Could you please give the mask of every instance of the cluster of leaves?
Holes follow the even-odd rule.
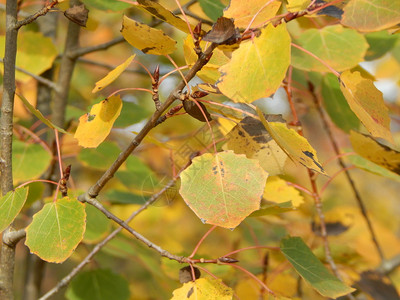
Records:
[[[333,188],[326,201],[332,208],[320,211],[322,192],[339,179],[334,171],[321,163],[311,142],[322,133],[311,130],[308,139],[303,134],[307,127],[321,117],[314,112],[300,113],[300,105],[316,106],[324,119],[324,109],[341,136],[349,138],[353,150],[343,149],[334,156],[343,163],[342,156],[347,156],[348,167],[341,165],[340,174],[353,166],[398,182],[400,178],[400,155],[390,128],[390,115],[382,93],[374,86],[375,77],[359,65],[391,54],[398,67],[400,8],[394,1],[377,0],[323,1],[295,0],[246,1],[232,0],[228,3],[201,0],[180,10],[186,18],[180,18],[165,6],[151,0],[140,0],[133,5],[124,2],[83,0],[90,12],[87,37],[108,32],[101,19],[106,12],[114,11],[109,20],[123,25],[120,33],[127,43],[111,55],[110,61],[120,63],[101,79],[93,70],[81,67],[73,82],[75,89],[70,98],[78,96],[93,104],[91,92],[108,94],[82,115],[82,106],[72,101],[66,113],[72,124],[66,131],[57,127],[32,106],[28,89],[32,82],[30,74],[39,75],[56,63],[57,48],[50,39],[30,28],[19,34],[17,65],[26,72],[17,72],[19,97],[27,109],[49,128],[62,133],[60,162],[72,165],[71,189],[64,191],[68,178],[60,163],[61,175],[57,190],[51,199],[43,199],[43,183],[30,183],[42,176],[52,164],[53,152],[32,128],[25,128],[27,112],[21,108],[15,112],[21,120],[13,146],[13,178],[18,187],[0,198],[0,228],[1,232],[39,200],[46,203],[33,217],[26,229],[25,246],[44,261],[60,263],[68,259],[80,261],[87,248],[110,236],[113,225],[104,214],[132,233],[129,226],[121,221],[152,204],[146,215],[135,218],[135,228],[149,238],[157,241],[156,245],[137,233],[133,233],[139,242],[133,241],[128,234],[116,233],[101,252],[99,260],[104,267],[108,265],[115,270],[114,258],[135,260],[143,266],[139,271],[122,269],[131,282],[105,268],[83,272],[72,281],[66,293],[67,299],[90,299],[97,292],[98,298],[129,299],[129,283],[136,299],[140,293],[158,298],[165,297],[175,288],[172,299],[232,299],[233,295],[273,295],[277,299],[293,298],[300,289],[304,296],[337,298],[357,290],[374,296],[374,289],[362,291],[366,279],[356,275],[380,263],[377,253],[366,253],[365,245],[373,247],[368,229],[359,226],[363,220],[355,205],[335,200],[341,194]],[[286,91],[285,98],[292,110],[284,116],[272,114],[261,105],[260,99],[271,102],[281,88]],[[190,257],[188,249],[198,241],[198,247],[203,241],[201,234],[205,232],[203,223],[214,225],[204,237],[217,227],[222,227],[201,258],[197,258],[197,246]],[[97,194],[83,193],[102,173],[116,177],[99,195],[103,205],[96,200]],[[390,229],[379,224],[380,241],[392,246],[400,244]],[[248,263],[246,273],[252,280],[231,273],[231,267],[244,271],[231,256],[240,251],[240,260]],[[191,265],[189,279],[176,283],[181,262]],[[209,262],[202,278],[196,280],[194,265]],[[131,78],[127,74],[134,62],[146,71]],[[80,16],[83,10],[66,14],[73,22],[85,25]],[[259,250],[263,263],[256,261],[248,246]],[[164,24],[162,30],[149,25],[151,17]],[[335,141],[332,135],[317,145],[324,151],[324,145]],[[179,80],[184,88],[171,91],[163,82],[176,86]],[[195,18],[187,20],[189,13],[203,16],[203,26]],[[308,285],[299,289],[296,276],[301,276]],[[344,229],[336,236],[331,235],[330,226]],[[335,277],[319,260],[332,264]],[[159,291],[147,291],[154,282],[161,287]],[[142,248],[141,242],[156,249],[158,253]],[[310,177],[312,189],[307,188],[303,177]],[[295,98],[305,94],[306,101],[295,103]],[[109,59],[99,54],[92,57],[103,62]],[[269,249],[271,258],[265,260],[263,248]],[[126,148],[127,140],[134,132],[134,141]],[[158,208],[157,204],[172,200],[172,204]],[[199,79],[196,85],[189,82],[195,74]],[[394,246],[385,255],[396,255]],[[146,66],[151,64],[156,71],[150,72]],[[0,42],[4,50],[5,37],[1,37]],[[313,222],[322,230],[310,228]],[[319,191],[316,180],[324,185]],[[166,253],[158,244],[172,251]],[[135,96],[124,95],[127,90]],[[146,96],[135,95],[144,91]],[[182,104],[171,105],[176,100]]]

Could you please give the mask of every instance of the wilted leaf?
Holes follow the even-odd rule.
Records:
[[[79,4],[81,5],[73,5],[75,6],[69,8],[65,11],[64,12],[65,17],[66,17],[71,21],[79,25],[79,26],[86,27],[87,20],[88,18],[88,14],[89,10],[87,9],[86,8],[84,4]]]
[[[180,193],[186,203],[204,223],[212,224],[227,228],[235,228],[252,212],[259,209],[261,198],[264,188],[267,174],[259,165],[257,161],[248,159],[243,155],[237,155],[230,151],[213,154],[207,153],[193,159],[191,166],[181,173],[181,184]]]
[[[249,116],[246,117],[229,132],[227,136],[227,148],[234,151],[237,154],[244,154],[251,159],[257,159],[259,162],[261,167],[271,176],[283,173],[283,167],[288,157],[266,130],[262,122]],[[271,121],[285,122],[282,117],[275,115],[269,115],[265,117]]]
[[[85,218],[86,220],[85,206],[75,198],[65,197],[54,202],[48,203],[37,213],[33,217],[32,223],[26,229],[26,238],[25,245],[29,248],[31,252],[35,254],[45,261],[59,263],[65,261],[72,253],[82,239],[85,231]]]
[[[217,19],[223,15],[223,11],[225,7],[220,1],[221,0],[199,0],[199,3],[203,11],[209,18],[215,22]]]
[[[326,175],[326,174],[316,155],[316,152],[306,139],[298,134],[297,132],[292,129],[289,129],[284,123],[272,122],[268,122],[258,107],[257,112],[259,116],[261,121],[272,137],[286,154],[290,156],[293,160],[300,163],[306,167],[312,170],[320,173]]]
[[[356,29],[363,32],[379,31],[397,25],[400,21],[400,6],[398,1],[388,0],[350,0],[344,8],[344,13],[341,22],[342,24]]]
[[[270,202],[274,202],[279,204],[288,202],[290,201],[293,207],[297,208],[304,202],[304,198],[300,194],[298,190],[292,186],[288,185],[286,181],[282,179],[277,176],[272,176],[274,177],[269,177],[265,186],[263,197]]]
[[[96,85],[92,92],[93,93],[97,92],[101,90],[107,86],[120,76],[123,72],[130,64],[132,62],[136,55],[135,54],[131,56],[124,62],[111,71],[102,79],[96,82]]]
[[[326,74],[323,79],[322,82],[321,90],[323,101],[324,106],[331,119],[335,124],[339,128],[346,132],[356,129],[360,128],[360,121],[350,108],[349,105],[340,89],[340,85],[336,76],[332,74]]]
[[[225,44],[225,43],[229,44],[230,41],[235,41],[238,36],[239,38],[240,34],[238,30],[236,30],[236,29],[232,19],[229,19],[224,17],[220,17],[217,21],[212,27],[212,28],[202,39],[205,41],[207,41],[219,44]]]
[[[340,77],[340,87],[351,108],[369,132],[374,136],[383,138],[389,141],[393,142],[393,138],[390,131],[390,118],[388,112],[388,108],[385,106],[382,94],[374,85],[371,80],[361,77],[360,73],[358,72],[351,73],[350,71],[344,71]]]
[[[139,5],[144,9],[155,17],[163,21],[168,23],[173,26],[182,31],[189,34],[190,32],[187,23],[183,20],[171,12],[155,1],[153,0],[138,0]],[[194,29],[194,25],[191,25],[192,29]]]
[[[367,51],[368,45],[363,35],[359,34],[355,30],[346,28],[340,25],[328,26],[319,29],[310,29],[303,32],[294,42],[314,54],[319,58],[324,61],[335,70],[340,71],[352,68],[362,61]],[[311,71],[324,72],[329,70],[323,64],[308,54],[298,49],[293,47],[292,52],[292,63],[294,67],[304,70]]]
[[[18,34],[16,66],[17,66],[36,75],[39,75],[51,67],[55,58],[58,56],[58,52],[50,37],[44,37],[42,33],[31,31],[23,31]],[[26,82],[32,79],[32,77],[26,74],[16,70],[16,80],[19,81]],[[0,35],[0,57],[4,58],[5,41],[5,37]],[[3,68],[0,68],[0,72],[3,73]]]
[[[239,49],[233,52],[231,61],[220,68],[221,76],[218,87],[224,95],[236,102],[242,102],[249,103],[260,98],[269,96],[277,90],[285,76],[288,67],[290,62],[290,37],[284,24],[280,24],[276,28],[271,25],[261,30],[261,35],[253,40],[248,42],[242,42]]]
[[[200,278],[194,282],[192,281],[186,283],[180,288],[174,290],[172,300],[180,300],[185,299],[189,300],[193,299],[200,300],[231,300],[233,296],[233,290],[225,285],[222,284],[221,280],[205,278]]]
[[[146,54],[165,55],[174,52],[176,48],[176,42],[168,36],[161,30],[153,28],[124,16],[122,27],[121,31],[123,36],[128,43],[137,48]]]
[[[395,286],[392,283],[390,278],[377,271],[372,270],[361,273],[360,279],[357,283],[361,291],[366,293],[370,295],[374,300],[399,300],[400,298]]]
[[[351,130],[350,138],[353,148],[358,154],[372,162],[385,168],[395,173],[400,175],[400,152],[397,151],[389,147],[379,143],[371,137],[352,131]]]
[[[111,220],[104,216],[104,214],[92,205],[88,205],[85,207],[86,215],[86,228],[85,233],[83,238],[83,242],[89,244],[94,244],[100,242],[109,232],[111,228]]]
[[[247,28],[254,16],[259,13],[253,22],[251,27],[255,28],[261,25],[275,16],[281,5],[281,1],[267,1],[271,2],[265,7],[266,1],[262,0],[231,0],[228,8],[224,12],[224,17],[234,19],[235,26],[242,28]],[[264,7],[261,11],[259,10]]]
[[[18,188],[9,192],[0,198],[0,233],[11,224],[11,223],[20,212],[27,198],[29,189],[28,187],[24,188]]]
[[[129,285],[126,279],[121,276],[114,273],[109,270],[103,269],[98,269],[80,273],[71,281],[66,292],[66,298],[69,300],[77,300],[88,299],[105,300],[109,299],[118,300],[128,300],[130,296]]]
[[[335,298],[351,293],[354,289],[347,286],[329,272],[327,268],[323,265],[302,240],[300,237],[289,237],[281,241],[281,251],[303,279],[311,285],[317,292],[326,297]]]
[[[115,121],[118,117],[122,108],[122,102],[119,96],[113,96],[109,98],[102,101],[101,103],[93,105],[91,112],[84,115],[79,118],[79,124],[74,136],[78,141],[81,146],[88,148],[94,148],[98,146],[107,137],[111,130]]]
[[[203,103],[190,100],[184,100],[183,103],[184,110],[191,116],[196,119],[202,122],[210,121],[212,120],[211,116],[207,110]],[[197,106],[200,105],[201,109]]]
[[[192,268],[193,268],[195,276],[195,279],[199,279],[201,275],[200,271],[198,268],[192,266],[188,266],[181,268],[179,271],[179,280],[181,284],[189,282],[193,280],[192,272]]]
[[[32,144],[25,142],[14,140],[12,147],[12,156],[13,162],[12,166],[13,172],[13,180],[16,182],[20,182],[35,179],[44,173],[50,165],[52,159],[52,155],[47,151],[39,144]]]

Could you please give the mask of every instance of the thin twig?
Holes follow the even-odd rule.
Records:
[[[36,20],[38,17],[43,16],[49,12],[57,3],[58,5],[58,0],[54,0],[48,5],[44,7],[38,11],[34,14],[22,20],[17,22],[15,25],[15,29],[17,30],[21,27],[29,24]]]

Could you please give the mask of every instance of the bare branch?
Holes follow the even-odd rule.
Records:
[[[22,20],[17,22],[15,25],[15,29],[17,30],[23,26],[24,26],[31,23],[41,16],[42,16],[48,13],[50,9],[52,9],[57,3],[58,5],[58,0],[54,0],[48,5],[44,7],[40,10],[38,11],[34,14]]]

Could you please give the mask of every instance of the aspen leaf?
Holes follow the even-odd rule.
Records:
[[[225,7],[226,6],[219,1],[221,0],[199,0],[200,7],[201,7],[203,11],[211,20],[215,22],[220,17],[223,15],[223,11]]]
[[[288,3],[286,7],[289,12],[298,12],[304,10],[310,5],[311,1],[309,0],[288,0]]]
[[[367,32],[378,31],[392,27],[400,23],[400,6],[398,0],[352,0],[347,3],[347,5],[343,8],[344,12],[341,22],[343,25],[351,27],[363,32]]]
[[[54,202],[48,203],[37,213],[33,217],[32,223],[26,229],[26,238],[25,245],[29,248],[31,252],[35,254],[45,261],[59,263],[65,261],[72,253],[82,239],[85,231],[85,218],[86,220],[85,206],[75,198],[65,197]]]
[[[296,131],[287,127],[286,124],[277,122],[268,122],[258,107],[257,112],[259,116],[261,121],[267,130],[283,151],[295,161],[300,163],[306,167],[314,171],[322,174],[327,175],[319,162],[317,157],[316,152],[306,139],[298,134]]]
[[[101,144],[95,149],[82,149],[78,155],[78,159],[84,166],[98,170],[106,171],[109,167],[114,161],[121,151],[121,149],[114,143],[105,141]]]
[[[123,36],[128,43],[137,48],[146,54],[165,55],[174,52],[176,48],[176,42],[168,36],[161,30],[149,27],[148,25],[143,24],[124,16],[123,20],[122,29],[121,31]]]
[[[186,283],[180,288],[176,289],[173,293],[171,300],[178,300],[185,299],[192,300],[190,299],[203,300],[231,300],[233,296],[233,290],[222,283],[221,280],[215,279],[204,278],[200,278],[195,281],[191,281]]]
[[[87,244],[94,244],[100,242],[109,232],[111,228],[111,220],[106,217],[100,210],[91,205],[85,205],[86,217],[86,228],[83,239],[83,242]]]
[[[374,85],[371,80],[361,77],[360,73],[358,72],[351,73],[350,71],[344,71],[340,77],[340,87],[350,107],[366,128],[373,136],[383,138],[389,141],[393,142],[393,138],[390,131],[390,118],[388,112],[388,108],[385,106],[382,94]]]
[[[122,108],[122,102],[119,96],[113,96],[109,98],[104,100],[100,103],[94,105],[89,113],[85,114],[79,118],[79,124],[74,136],[78,141],[80,145],[86,148],[94,148],[98,146],[107,137],[110,132],[115,121],[118,117]]]
[[[214,154],[207,153],[193,159],[192,164],[185,170],[181,174],[181,184],[180,193],[186,203],[204,223],[211,224],[227,228],[234,228],[240,224],[248,215],[259,208],[262,194],[268,174],[261,168],[256,160],[247,159],[244,155],[237,155],[230,151]]]
[[[363,35],[359,34],[355,30],[346,28],[340,25],[328,26],[319,29],[310,29],[303,32],[294,42],[314,54],[319,58],[324,61],[335,70],[340,71],[346,70],[355,66],[362,61],[368,48],[368,45]],[[323,64],[308,54],[294,47],[292,48],[292,63],[294,67],[304,70],[311,71],[324,72],[329,70]]]
[[[268,178],[265,188],[263,196],[266,200],[280,204],[281,203],[289,202],[290,201],[295,208],[299,207],[304,201],[304,198],[300,194],[298,190],[292,186],[288,185],[286,181],[282,179],[277,176],[273,176]]]
[[[251,159],[257,159],[259,162],[261,167],[271,176],[283,173],[283,167],[288,157],[285,152],[281,149],[265,128],[263,124],[258,120],[249,116],[246,117],[229,132],[227,136],[227,142],[226,147],[231,150],[232,150],[237,154],[244,154]],[[277,121],[284,122],[281,116],[269,115],[266,118],[271,121],[275,119]]]
[[[369,136],[352,131],[351,130],[350,138],[353,148],[359,155],[378,165],[383,167],[395,173],[400,175],[400,152],[397,151],[389,147],[379,143]]]
[[[290,37],[286,29],[286,24],[280,24],[276,28],[270,25],[261,30],[260,36],[251,41],[241,43],[239,49],[233,52],[231,61],[219,69],[222,74],[217,86],[224,95],[236,102],[241,102],[250,103],[260,98],[269,96],[277,90],[285,76],[288,67],[290,62]]]
[[[346,295],[356,290],[346,285],[328,271],[328,270],[318,259],[303,241],[300,237],[290,237],[282,240],[281,243],[281,251],[302,278],[314,288],[317,292],[326,297],[335,298]]]
[[[14,220],[21,210],[27,198],[29,188],[28,187],[24,188],[18,188],[9,192],[0,198],[0,233],[11,224],[13,220]]]
[[[102,79],[96,82],[95,88],[92,91],[92,93],[98,92],[107,86],[120,76],[123,72],[130,64],[132,62],[136,55],[135,54],[131,56],[124,62],[111,71]]]
[[[246,28],[250,23],[255,15],[258,14],[250,27],[258,27],[266,21],[274,17],[279,9],[281,4],[281,1],[269,1],[270,3],[265,7],[266,1],[262,0],[248,0],[244,1],[238,0],[231,0],[228,8],[224,12],[224,17],[229,18],[233,18],[236,26],[242,28]],[[262,7],[263,9],[259,11]]]

